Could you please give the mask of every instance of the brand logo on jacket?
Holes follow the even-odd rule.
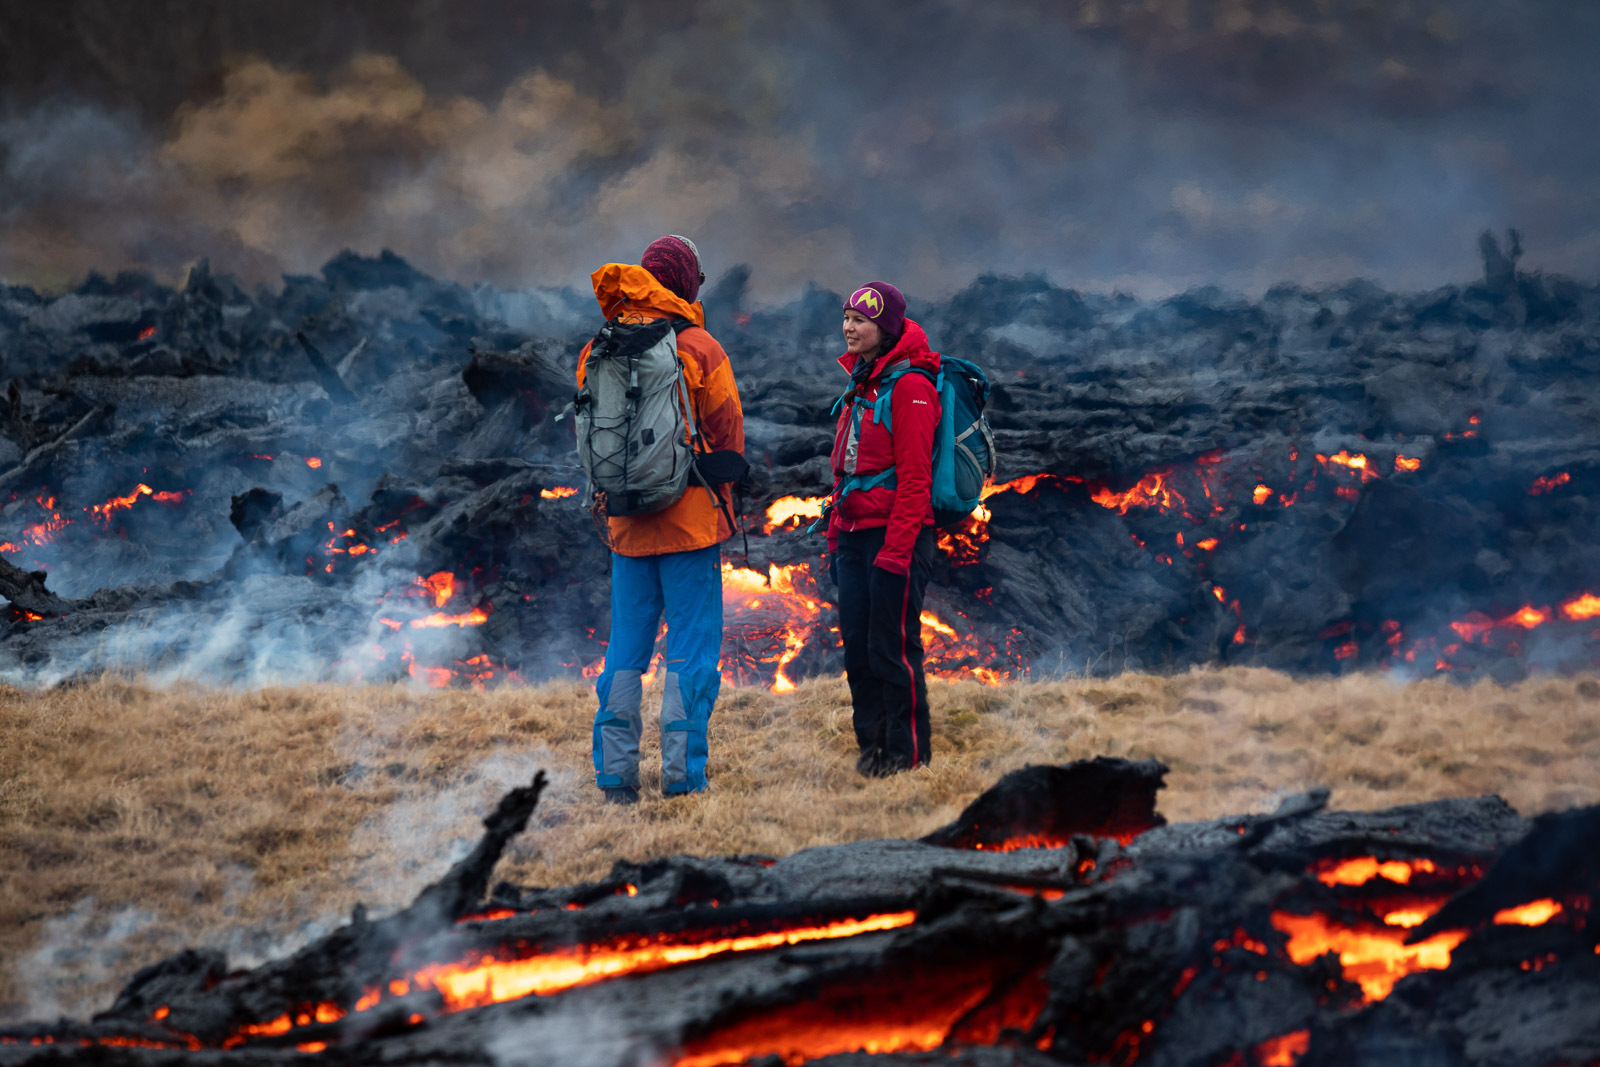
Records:
[[[875,318],[880,314],[884,307],[882,298],[878,291],[870,287],[864,287],[854,292],[849,303],[852,308],[863,312],[870,318]]]

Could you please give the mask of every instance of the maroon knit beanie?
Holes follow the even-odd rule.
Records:
[[[881,281],[872,281],[855,291],[844,304],[844,309],[856,311],[877,324],[890,345],[897,342],[904,330],[906,301],[900,290],[891,284]]]
[[[640,262],[663,286],[690,303],[696,300],[699,288],[705,277],[701,269],[697,248],[688,238],[677,235],[668,235],[660,238],[650,244],[642,255]]]

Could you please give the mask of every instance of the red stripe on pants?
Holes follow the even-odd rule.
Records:
[[[906,616],[908,607],[911,579],[908,573],[906,577],[902,599],[902,608],[900,622],[901,659],[907,674],[911,697],[909,719],[910,730],[913,746],[913,768],[920,762],[920,748],[916,728],[917,694],[916,677],[910,665],[906,649],[907,634],[906,625]]]

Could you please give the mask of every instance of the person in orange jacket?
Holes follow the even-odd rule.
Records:
[[[723,630],[720,545],[733,535],[731,486],[717,485],[718,499],[693,480],[678,501],[656,513],[608,517],[612,551],[611,631],[605,661],[596,689],[599,704],[592,733],[596,782],[610,803],[638,802],[642,680],[653,652],[663,613],[668,628],[661,713],[663,790],[668,796],[707,790],[708,724],[720,687],[719,664]],[[701,451],[744,454],[743,411],[727,353],[704,328],[704,311],[696,299],[704,277],[696,246],[687,238],[671,234],[650,244],[637,265],[610,262],[591,274],[595,295],[606,320],[640,324],[669,316],[688,321],[675,335]],[[578,360],[577,381],[583,387],[589,345]]]

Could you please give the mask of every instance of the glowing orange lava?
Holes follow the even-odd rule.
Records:
[[[1544,924],[1563,911],[1562,905],[1551,899],[1542,899],[1497,912],[1492,921],[1498,925],[1516,925],[1535,926]]]
[[[767,509],[763,533],[770,534],[779,529],[800,527],[808,521],[820,518],[827,501],[827,497],[806,497],[784,496],[773,502]]]
[[[421,618],[409,620],[408,625],[414,628],[441,628],[449,626],[465,627],[481,625],[487,621],[493,609],[488,601],[482,606],[462,613],[452,614],[437,612]]]
[[[1586,593],[1561,605],[1561,611],[1570,619],[1576,621],[1586,620],[1600,616],[1600,596],[1590,593]]]
[[[1304,1029],[1295,1031],[1269,1039],[1257,1045],[1254,1050],[1256,1061],[1261,1067],[1293,1067],[1310,1048],[1310,1032]]]
[[[1360,928],[1343,925],[1321,915],[1301,915],[1275,911],[1271,920],[1274,927],[1289,936],[1287,951],[1292,961],[1303,966],[1327,952],[1337,953],[1345,979],[1358,983],[1368,1003],[1385,998],[1400,978],[1420,970],[1448,968],[1452,951],[1468,934],[1463,930],[1448,930],[1416,944],[1405,945],[1406,932],[1404,926]]]
[[[308,1005],[291,1013],[286,1013],[264,1023],[244,1024],[223,1042],[222,1048],[234,1048],[254,1038],[279,1036],[287,1033],[296,1027],[308,1026],[314,1022],[323,1024],[335,1022],[345,1017],[347,1013],[335,1003],[324,1002],[314,1005]]]
[[[725,611],[734,621],[734,625],[745,638],[764,642],[766,655],[759,657],[764,661],[775,651],[777,660],[770,689],[776,693],[791,693],[796,686],[786,673],[787,667],[802,651],[824,609],[822,602],[797,588],[796,581],[810,576],[807,563],[784,566],[769,563],[767,575],[723,562],[722,573]]]
[[[1530,605],[1521,608],[1503,621],[1509,624],[1513,624],[1527,629],[1531,629],[1540,625],[1548,619],[1548,609],[1536,609]]]
[[[1167,484],[1169,469],[1146,474],[1130,489],[1122,493],[1116,493],[1108,487],[1103,486],[1093,492],[1090,498],[1097,504],[1125,515],[1131,507],[1154,507],[1165,509],[1184,506],[1185,499]]]
[[[820,1057],[853,1052],[880,1054],[995,1044],[1003,1031],[1024,1032],[1033,1026],[1049,992],[1042,982],[1023,980],[993,1009],[978,1009],[997,982],[987,968],[924,968],[906,983],[880,979],[869,984],[842,984],[824,989],[813,997],[766,1010],[687,1043],[670,1062],[670,1067],[731,1067],[763,1057],[775,1057],[787,1067],[797,1067]]]
[[[559,486],[550,488],[541,489],[540,495],[542,499],[547,499],[551,500],[567,498],[575,496],[579,493],[578,489],[574,487]]]
[[[500,960],[490,956],[471,962],[429,965],[412,977],[415,987],[439,991],[447,1011],[457,1011],[532,995],[547,995],[620,975],[647,973],[722,954],[766,949],[812,941],[844,938],[911,925],[916,912],[902,911],[819,925],[694,941],[675,935],[620,939],[609,944],[581,945],[530,958]]]
[[[454,573],[447,571],[439,571],[425,578],[419,576],[414,580],[416,584],[424,589],[433,599],[436,607],[441,607],[454,596],[455,578]]]
[[[1360,886],[1379,876],[1397,884],[1408,884],[1415,873],[1433,873],[1437,867],[1431,860],[1424,858],[1406,861],[1397,860],[1379,861],[1376,857],[1366,856],[1343,860],[1326,869],[1317,872],[1318,879],[1326,885]]]

